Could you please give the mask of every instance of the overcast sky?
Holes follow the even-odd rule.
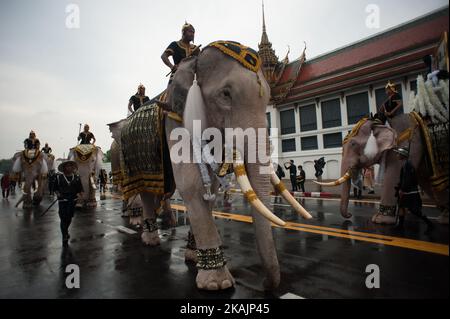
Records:
[[[193,0],[189,1],[135,0],[120,1],[104,0],[75,1],[39,0],[0,0],[0,158],[10,158],[14,152],[23,148],[23,142],[31,129],[35,130],[42,144],[48,141],[57,157],[67,155],[69,148],[75,146],[80,123],[88,123],[97,139],[97,143],[106,153],[112,141],[107,124],[126,117],[128,100],[140,83],[144,83],[151,98],[166,88],[168,78],[164,76],[170,71],[161,61],[160,56],[171,41],[180,39],[182,26],[186,20],[196,27],[195,43],[205,46],[212,41],[223,39],[237,41],[257,49],[262,30],[262,15],[261,0]],[[290,46],[290,60],[297,59],[303,49],[303,40],[307,43],[307,57],[311,58],[400,24],[446,5],[449,1],[437,0],[265,0],[265,14],[268,37],[281,60]],[[380,10],[380,28],[366,27],[368,4],[376,4]],[[74,8],[66,7],[73,2],[79,9],[79,28],[68,28],[76,23]]]

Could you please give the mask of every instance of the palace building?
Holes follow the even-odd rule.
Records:
[[[448,6],[370,37],[306,61],[305,55],[306,47],[299,59],[289,62],[287,55],[281,62],[277,57],[268,38],[263,14],[263,31],[259,48],[263,71],[271,88],[271,101],[267,108],[267,120],[270,127],[274,129],[270,137],[274,151],[272,155],[273,160],[281,164],[293,159],[296,165],[302,165],[306,172],[306,179],[313,179],[315,171],[313,166],[314,160],[324,157],[326,162],[323,179],[334,179],[340,177],[342,141],[358,120],[371,113],[375,114],[378,108],[386,99],[384,86],[389,80],[395,84],[402,97],[404,112],[409,112],[408,100],[411,92],[416,90],[416,81],[418,74],[426,75],[427,71],[423,58],[428,55],[440,58],[439,66],[445,65],[448,71],[447,35],[449,24],[449,8]]]

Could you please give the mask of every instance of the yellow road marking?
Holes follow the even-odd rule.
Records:
[[[449,246],[442,244],[397,237],[347,230],[328,227],[304,224],[301,223],[287,222],[285,226],[280,227],[272,224],[275,227],[306,232],[332,236],[368,242],[385,245],[411,249],[421,251],[433,253],[442,255],[449,256]],[[249,223],[253,222],[251,216],[241,215],[216,211],[212,211],[215,217]],[[172,204],[172,208],[185,212],[186,208],[184,205]]]
[[[411,249],[421,251],[433,253],[442,255],[449,256],[449,246],[442,244],[391,236],[348,230],[299,223],[287,222],[285,226],[280,227],[273,224],[274,227],[319,234],[351,239],[385,245]],[[253,221],[251,216],[241,215],[222,212],[217,211],[213,211],[213,215],[218,218],[229,219],[241,222],[252,223]],[[172,208],[185,212],[187,207],[177,204],[171,204]],[[112,197],[120,199],[122,197],[113,195]]]

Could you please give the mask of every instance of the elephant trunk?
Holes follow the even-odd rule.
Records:
[[[270,221],[264,217],[254,208],[252,208],[253,223],[255,230],[256,241],[258,252],[261,257],[263,266],[267,275],[263,286],[267,289],[273,289],[279,286],[280,278],[280,271],[272,231],[272,226]],[[252,186],[254,187],[255,192],[265,205],[267,207],[269,203],[269,195],[271,191],[270,176],[267,174],[260,174],[260,169],[261,165],[257,164],[247,164],[248,175]]]
[[[342,216],[345,218],[350,218],[352,215],[348,213],[348,206],[350,193],[351,183],[351,171],[349,163],[348,164],[345,160],[342,162],[341,169],[341,175],[347,176],[349,178],[347,178],[342,182],[341,195],[340,211]]]

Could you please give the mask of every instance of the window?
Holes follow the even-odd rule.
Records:
[[[267,126],[268,132],[269,137],[270,135],[271,121],[271,117],[269,112],[267,112],[266,115]]]
[[[416,95],[417,93],[417,80],[412,80],[414,81],[410,81],[410,91],[413,91]]]
[[[331,100],[323,102],[321,104],[322,120],[323,128],[327,128],[341,126],[341,119],[340,100],[338,99],[333,99],[335,100]]]
[[[324,147],[325,148],[334,148],[341,147],[342,145],[342,135],[339,131],[339,133],[327,134],[323,135]]]
[[[296,151],[295,139],[284,139],[286,140],[282,140],[282,152],[291,152]]]
[[[301,149],[304,151],[310,150],[314,150],[318,149],[318,147],[317,136],[311,136],[307,137],[302,137],[301,140]]]
[[[314,104],[310,105],[306,106],[300,107],[300,121],[301,131],[304,132],[308,131],[315,130],[317,129],[316,108]]]
[[[383,88],[376,89],[375,92],[376,101],[377,111],[378,111],[383,103],[387,100],[387,97],[384,86]],[[398,85],[396,85],[396,89],[401,97],[402,97],[402,88],[400,84]],[[405,112],[403,110],[403,104],[399,112],[401,113]]]
[[[282,135],[295,133],[295,116],[294,109],[290,109],[292,110],[281,111],[280,114],[281,133]]]
[[[354,124],[358,122],[362,118],[369,115],[369,101],[367,92],[346,96],[347,108],[348,124]]]

